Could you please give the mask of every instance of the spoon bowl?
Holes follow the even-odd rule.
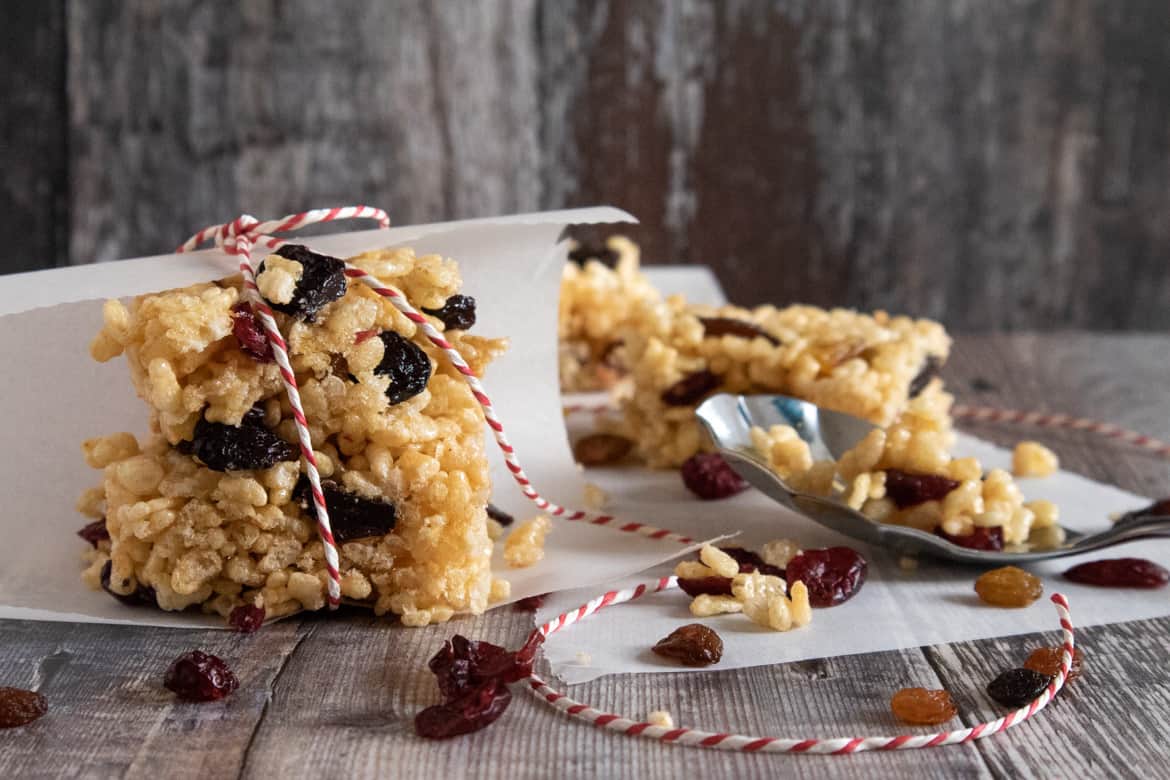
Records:
[[[708,398],[695,412],[720,454],[746,481],[787,508],[837,532],[869,544],[884,547],[903,555],[926,555],[970,564],[997,565],[1031,562],[1079,554],[1141,538],[1170,537],[1170,516],[1146,516],[1127,518],[1096,533],[1086,534],[1065,528],[1064,541],[1057,545],[992,551],[966,548],[919,529],[874,521],[838,499],[798,492],[781,479],[753,447],[750,432],[754,425],[766,430],[774,425],[790,425],[809,446],[814,460],[838,459],[877,426],[853,416],[821,408],[809,402],[782,395],[746,395],[720,394]]]

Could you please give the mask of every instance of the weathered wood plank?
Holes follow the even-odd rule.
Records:
[[[0,94],[5,109],[0,114],[0,229],[5,238],[7,248],[0,262],[0,274],[68,264],[66,97],[65,63],[66,59],[65,15],[63,2],[29,2],[5,4],[0,16]]]
[[[69,3],[40,5],[34,34],[12,34],[5,92],[39,119],[28,124],[19,110],[5,113],[6,190],[12,208],[0,208],[0,225],[20,239],[0,264],[7,271],[59,261],[83,262],[167,250],[194,229],[245,211],[264,216],[339,202],[377,202],[401,224],[608,201],[629,208],[644,220],[637,232],[650,262],[710,263],[738,302],[789,301],[882,308],[941,317],[956,331],[1067,327],[1170,329],[1170,234],[1163,219],[1170,205],[1170,6],[1160,0],[1042,2],[794,0],[593,0],[430,3],[422,0],[208,4],[191,0]],[[68,113],[62,110],[52,64],[63,8],[67,8]],[[67,146],[68,203],[39,185],[62,180]],[[14,5],[6,35],[33,11]]]

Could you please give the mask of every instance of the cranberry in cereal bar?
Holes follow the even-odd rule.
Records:
[[[85,580],[122,598],[142,596],[164,611],[194,608],[224,616],[247,616],[250,631],[259,620],[326,606],[328,576],[291,406],[257,314],[243,296],[240,275],[218,281],[141,296],[127,305],[110,300],[90,351],[99,362],[124,356],[137,392],[146,403],[151,433],[143,438],[119,432],[84,442],[84,457],[101,473],[100,484],[84,493],[78,507],[95,521],[83,537],[92,545]],[[365,286],[346,279],[343,261],[291,244],[258,262],[256,286],[275,314],[299,388],[340,559],[341,597],[418,626],[447,619],[456,612],[483,612],[492,592],[487,504],[490,489],[480,408],[462,377],[404,314]],[[402,291],[463,355],[476,376],[505,348],[505,341],[472,334],[474,299],[460,293],[461,278],[455,261],[402,248],[364,253],[348,261]]]

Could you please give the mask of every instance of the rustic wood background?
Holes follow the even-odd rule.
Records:
[[[196,228],[246,211],[265,217],[314,206],[364,201],[386,207],[399,224],[606,202],[634,211],[648,261],[713,264],[731,297],[745,303],[795,300],[893,309],[941,318],[954,329],[1170,328],[1170,7],[1166,0],[785,0],[746,2],[730,0],[470,0],[374,2],[143,0],[6,2],[0,12],[0,95],[4,102],[0,227],[9,243],[0,270],[13,271],[165,251]]]

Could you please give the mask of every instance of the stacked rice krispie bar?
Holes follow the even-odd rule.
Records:
[[[101,485],[84,493],[78,508],[104,525],[85,537],[95,543],[85,580],[124,600],[176,611],[195,606],[226,616],[240,606],[261,607],[269,617],[325,606],[327,576],[290,407],[268,344],[236,277],[143,296],[127,307],[115,300],[105,304],[104,325],[90,349],[99,362],[125,355],[135,387],[148,406],[151,434],[140,441],[127,432],[90,440],[83,447],[89,465],[102,470]],[[342,596],[416,625],[445,620],[458,611],[480,612],[507,592],[507,582],[492,582],[486,508],[490,489],[481,410],[461,376],[398,310],[359,282],[348,283],[342,262],[291,244],[268,256],[259,267],[258,288],[272,306],[286,340],[316,452],[340,562]],[[506,343],[466,333],[474,320],[474,300],[458,294],[461,278],[454,260],[396,249],[364,253],[349,261],[402,291],[458,349],[478,376]]]
[[[949,434],[948,399],[936,374],[948,355],[950,341],[942,327],[931,321],[889,316],[881,311],[868,315],[844,309],[824,310],[809,306],[743,308],[698,306],[674,296],[664,301],[637,305],[630,318],[624,349],[634,384],[633,396],[624,403],[625,425],[643,458],[654,467],[675,467],[708,446],[695,418],[694,408],[712,393],[780,393],[794,396],[883,425],[891,425],[913,400],[920,415],[928,415],[943,437]]]
[[[640,255],[638,246],[627,238],[616,236],[608,239],[604,247],[576,246],[570,251],[571,262],[566,265],[562,277],[558,324],[560,385],[565,392],[591,391],[614,388],[627,373],[623,341],[632,312],[639,304],[659,300],[659,293],[640,272]]]

